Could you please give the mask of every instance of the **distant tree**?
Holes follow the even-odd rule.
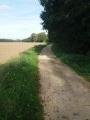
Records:
[[[22,40],[24,42],[43,42],[47,41],[48,37],[45,32],[43,32],[36,34],[37,33],[32,33],[30,37],[27,38]]]
[[[30,38],[30,42],[37,42],[37,34],[36,33],[32,33]]]
[[[30,37],[29,37],[25,39],[22,39],[22,42],[30,42]]]
[[[37,34],[37,42],[43,42],[47,41],[47,34],[46,36],[45,32],[40,32],[42,33]]]
[[[10,39],[0,39],[0,42],[14,42],[14,40]]]

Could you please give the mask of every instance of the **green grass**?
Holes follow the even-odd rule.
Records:
[[[86,56],[77,54],[73,54],[67,53],[60,49],[61,48],[57,45],[55,43],[52,47],[52,49],[55,54],[59,59],[60,57],[60,60],[72,68],[80,75],[86,78],[86,80],[90,81],[90,56]]]
[[[38,55],[43,47],[45,47],[45,45],[39,45],[20,54],[19,57],[16,58],[10,61],[5,64],[0,66],[0,120],[43,120],[43,113],[42,106],[40,102],[39,93],[39,87],[40,89],[39,83],[39,79],[38,62]]]

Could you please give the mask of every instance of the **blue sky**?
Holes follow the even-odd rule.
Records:
[[[41,5],[40,5],[38,0],[0,0],[0,38],[21,39],[29,37],[32,33],[38,33],[43,31],[42,29],[42,25],[40,24],[42,21],[39,16],[40,16],[40,14],[43,9]]]

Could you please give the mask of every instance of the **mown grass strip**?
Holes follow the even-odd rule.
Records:
[[[40,104],[39,91],[39,79],[38,62],[38,55],[42,49],[43,47],[44,49],[45,45],[40,45],[35,47],[20,54],[19,57],[16,58],[5,64],[0,66],[0,120],[43,120],[43,114],[42,105]]]
[[[90,81],[90,56],[86,56],[78,54],[73,54],[67,53],[60,49],[60,47],[56,44],[55,43],[52,47],[52,49],[55,54],[58,58],[60,58],[61,61],[68,65],[72,68],[80,75],[84,77],[89,81]]]

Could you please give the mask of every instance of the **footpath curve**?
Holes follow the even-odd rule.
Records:
[[[81,77],[76,74],[73,70],[60,61],[59,60],[53,53],[51,49],[51,46],[53,45],[48,45],[48,46],[44,48],[39,56],[39,64],[40,78],[40,82],[41,86],[40,95],[44,109],[44,116],[45,120],[90,120],[90,84]]]

